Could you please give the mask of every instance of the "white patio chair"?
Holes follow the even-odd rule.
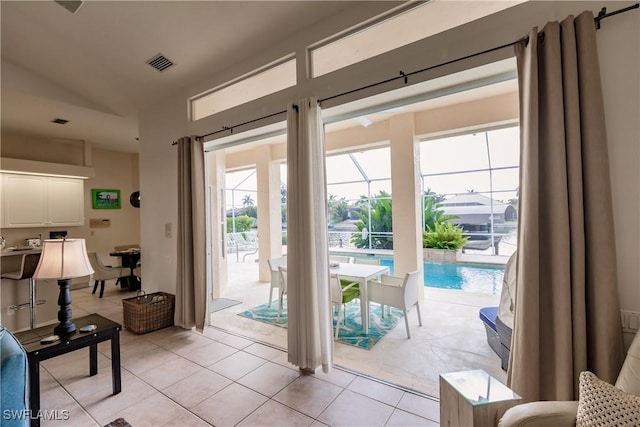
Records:
[[[329,258],[329,262],[330,264],[343,263],[353,263],[353,258],[349,256],[330,256]]]
[[[287,291],[287,266],[278,266],[280,280],[279,293],[278,319],[280,319],[283,307],[283,298]]]
[[[416,305],[418,315],[419,325],[422,326],[418,294],[420,284],[420,271],[418,270],[406,274],[404,278],[381,274],[381,280],[369,280],[367,289],[369,302],[373,302],[381,304],[381,310],[384,315],[384,305],[398,308],[403,310],[405,322],[408,338],[411,338],[408,320],[408,310]]]
[[[357,258],[359,257],[354,258],[354,263],[357,264],[378,265],[380,265],[380,261],[378,257],[371,257],[361,258]]]
[[[268,305],[271,306],[274,288],[280,289],[281,280],[279,271],[279,267],[284,266],[282,267],[287,267],[287,260],[286,255],[282,257],[274,258],[267,260],[271,273],[271,281],[269,297]]]
[[[338,316],[335,329],[335,338],[337,341],[339,333],[341,318],[346,319],[346,304],[351,301],[359,297],[359,293],[358,282],[343,283],[338,275],[330,275],[330,286],[332,306],[338,310]]]

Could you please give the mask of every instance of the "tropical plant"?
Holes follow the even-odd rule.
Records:
[[[235,223],[235,232],[243,232],[247,231],[251,229],[254,223],[254,219],[253,219],[246,215],[242,215],[234,218],[227,218],[227,232],[234,232],[234,221]]]
[[[328,206],[329,220],[333,223],[344,221],[348,218],[348,205],[346,199],[343,197],[339,199],[335,195],[331,194],[328,199]]]
[[[255,206],[254,205],[254,201],[251,195],[247,195],[243,197],[242,201],[243,207]]]
[[[257,219],[257,207],[253,205],[249,206],[247,206],[242,209],[243,216],[244,215],[249,216],[249,217]]]
[[[429,230],[429,228],[434,229],[436,224],[448,221],[452,219],[456,219],[458,217],[454,215],[445,215],[443,210],[440,208],[439,197],[430,195],[425,197],[424,208],[424,215],[425,231]]]
[[[384,191],[380,191],[379,195],[372,199],[370,208],[364,204],[360,206],[360,211],[354,214],[361,220],[355,223],[359,233],[352,235],[351,242],[358,248],[369,248],[369,242],[371,239],[371,249],[393,249],[393,243],[392,236],[385,234],[392,232],[392,209],[391,196]]]
[[[463,236],[463,228],[449,222],[438,222],[433,228],[429,226],[427,231],[423,233],[423,247],[428,248],[458,250],[465,246],[469,238]]]

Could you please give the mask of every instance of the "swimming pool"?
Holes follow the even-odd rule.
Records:
[[[447,263],[424,262],[424,284],[428,287],[459,290],[492,294],[497,296],[501,292],[504,273],[504,267],[500,266],[476,264]],[[393,274],[393,259],[385,258],[381,258],[381,265],[389,266],[391,274]]]

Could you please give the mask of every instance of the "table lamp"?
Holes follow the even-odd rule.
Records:
[[[40,259],[34,275],[34,279],[58,279],[58,285],[60,289],[58,301],[59,306],[58,317],[59,323],[54,329],[54,335],[59,337],[73,334],[76,330],[75,324],[71,321],[72,315],[70,307],[71,301],[70,286],[72,278],[87,276],[94,273],[88,258],[84,239],[52,239],[44,240]]]

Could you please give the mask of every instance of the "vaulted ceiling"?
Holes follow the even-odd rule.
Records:
[[[2,101],[2,131],[6,132],[55,138],[89,141],[96,146],[135,153],[138,149],[138,111],[178,91],[190,87],[276,44],[318,22],[348,11],[363,21],[373,15],[358,1],[86,1],[73,14],[53,1],[4,1],[0,2],[1,11]],[[160,52],[177,65],[163,72],[151,68],[146,62]],[[69,120],[65,125],[51,123],[54,118]],[[400,2],[384,2],[384,7],[396,7]]]

